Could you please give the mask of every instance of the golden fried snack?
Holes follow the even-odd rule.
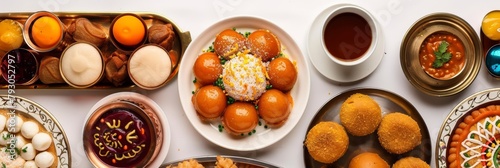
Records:
[[[421,143],[422,136],[420,130],[418,123],[409,116],[401,113],[396,112],[385,115],[382,120],[378,129],[378,137],[379,141],[384,149],[386,149],[389,153],[400,154],[407,152],[411,150]]]
[[[376,130],[379,125],[381,121],[382,117],[381,109],[377,102],[367,95],[359,93],[355,93],[345,100],[341,106],[340,113],[340,120],[342,124],[346,129],[349,133],[355,136],[364,136],[372,133]]]
[[[395,163],[393,164],[392,168],[430,168],[430,165],[428,164],[424,161],[419,158],[413,157],[409,156],[411,157],[406,157],[399,160]]]
[[[324,121],[317,124],[307,133],[305,143],[309,153],[316,161],[324,163],[332,163],[336,161],[346,153],[349,143],[349,139],[343,127],[339,124],[335,122],[331,121]]]
[[[179,163],[178,164],[177,166],[174,166],[170,165],[166,167],[168,168],[204,168],[204,166],[200,164],[195,160],[194,159],[190,159]]]
[[[349,164],[349,168],[390,168],[389,164],[376,153],[366,152],[359,154],[352,159]]]
[[[225,158],[218,155],[217,155],[216,159],[215,168],[238,168],[234,162],[229,158]]]

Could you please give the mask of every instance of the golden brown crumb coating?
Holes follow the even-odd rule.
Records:
[[[184,160],[186,161],[179,162],[177,166],[174,166],[170,165],[166,167],[168,168],[204,168],[204,166],[200,164],[195,160],[194,159],[190,159],[188,160]]]
[[[340,120],[342,124],[346,129],[349,133],[355,136],[364,136],[372,133],[376,130],[379,125],[381,121],[382,117],[381,109],[377,102],[367,95],[359,93],[355,93],[345,100],[341,106],[340,113]]]
[[[232,159],[228,158],[224,158],[224,157],[218,155],[216,158],[215,168],[237,168],[236,164],[234,163]]]
[[[395,163],[393,164],[392,168],[430,168],[430,165],[428,164],[424,161],[419,158],[413,157],[406,157],[399,160]]]
[[[384,149],[386,149],[389,153],[400,154],[407,152],[411,150],[415,147],[421,143],[422,136],[420,130],[418,123],[409,116],[401,113],[396,112],[385,115],[382,120],[378,129],[378,137],[379,141]]]
[[[305,143],[309,153],[313,158],[315,160],[324,163],[332,163],[334,162],[344,155],[347,150],[349,143],[349,139],[343,127],[339,124],[335,122],[329,121],[321,122],[317,124],[307,133]]]

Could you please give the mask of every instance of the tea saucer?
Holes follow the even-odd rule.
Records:
[[[339,82],[352,82],[360,80],[366,77],[372,73],[378,66],[384,56],[385,42],[382,30],[380,27],[377,31],[378,40],[376,42],[376,47],[372,55],[364,62],[357,65],[348,67],[337,64],[333,62],[325,52],[322,46],[321,41],[322,35],[323,23],[331,12],[341,7],[350,6],[357,6],[352,4],[336,4],[329,7],[324,10],[315,18],[309,31],[309,35],[307,43],[307,50],[312,63],[317,70],[324,76],[334,81]],[[379,28],[380,26],[377,20],[374,20],[375,24],[377,24]]]

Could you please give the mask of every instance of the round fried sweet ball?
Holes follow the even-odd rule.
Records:
[[[345,131],[343,126],[335,122],[331,121],[324,121],[317,124],[310,129],[306,136],[305,144],[311,157],[315,160],[322,163],[332,163],[336,161],[345,154],[349,145],[349,139],[347,134]]]
[[[296,69],[294,64],[290,61],[290,59],[283,57],[279,57],[275,59],[274,59],[269,63],[268,68],[269,81],[273,88],[280,90],[284,92],[291,90],[296,82],[298,73]]]
[[[385,149],[390,153],[397,154],[402,154],[411,150],[420,144],[422,137],[418,123],[409,116],[401,113],[396,112],[385,115],[382,120],[378,129],[378,138],[381,145]]]
[[[355,93],[348,98],[342,103],[340,111],[340,120],[342,124],[346,129],[349,133],[355,136],[364,136],[373,133],[377,128],[382,120],[382,116],[381,109],[377,102],[367,95],[359,93]]]
[[[196,91],[192,98],[192,102],[197,113],[199,117],[203,120],[210,120],[215,119],[221,116],[225,109],[227,104],[226,103],[227,99],[222,89],[216,86],[211,85],[207,85],[202,87]]]
[[[258,122],[258,115],[254,105],[247,102],[235,102],[235,103],[228,105],[225,111],[221,120],[224,127],[228,132],[234,135],[239,135],[243,133],[247,133],[252,131],[257,126]]]
[[[265,62],[270,60],[281,52],[281,44],[277,37],[272,33],[268,30],[260,29],[251,33],[248,37],[246,42],[246,46],[250,51],[253,54],[257,57],[263,59],[261,60]]]
[[[245,47],[245,41],[246,41],[245,37],[241,34],[232,29],[226,29],[219,33],[216,37],[214,41],[214,51],[220,56],[224,57],[225,59],[229,59],[231,55],[235,54],[239,51],[243,51]]]
[[[419,158],[413,157],[409,156],[411,157],[406,157],[399,160],[395,163],[393,164],[392,168],[430,168],[430,165],[428,164],[424,161]]]
[[[198,82],[202,84],[202,85],[206,85],[214,83],[219,77],[222,73],[223,69],[220,60],[216,54],[210,52],[206,52],[197,57],[194,64],[193,69],[194,74]]]
[[[389,164],[376,153],[366,152],[356,155],[353,159],[352,158],[349,164],[349,168],[390,168]]]
[[[258,109],[259,115],[266,123],[268,125],[272,127],[277,127],[281,126],[285,123],[289,116],[291,109],[291,104],[288,100],[288,97],[282,92],[276,89],[270,89],[263,94],[260,98],[258,102]]]

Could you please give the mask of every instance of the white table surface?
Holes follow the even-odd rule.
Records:
[[[344,84],[335,83],[322,76],[307,59],[310,69],[311,87],[309,101],[303,116],[294,129],[280,141],[264,149],[250,152],[230,151],[217,146],[205,139],[191,126],[182,109],[178,93],[177,78],[164,87],[154,91],[137,91],[155,100],[165,112],[170,123],[172,139],[169,152],[164,162],[200,156],[221,154],[234,155],[253,158],[287,168],[304,167],[302,143],[309,123],[316,112],[331,98],[347,89],[363,87],[378,88],[394,92],[405,98],[415,106],[425,120],[431,137],[432,151],[432,161],[431,166],[435,168],[434,151],[436,139],[443,120],[454,107],[462,100],[474,93],[482,90],[500,86],[500,81],[491,78],[483,66],[474,82],[465,90],[458,94],[448,97],[433,97],[420,92],[407,81],[400,66],[399,51],[401,41],[406,31],[415,21],[425,15],[436,12],[449,12],[465,19],[479,33],[482,18],[487,12],[500,8],[500,1],[473,1],[461,2],[448,0],[442,1],[416,1],[394,0],[363,1],[357,0],[348,1],[316,0],[311,1],[301,0],[255,0],[251,1],[235,0],[124,0],[117,1],[106,0],[18,0],[14,1],[4,1],[0,7],[0,12],[32,12],[43,10],[58,12],[145,12],[156,13],[171,19],[185,31],[189,31],[194,40],[204,29],[223,18],[238,15],[250,15],[264,18],[273,22],[289,33],[302,50],[304,56],[308,57],[306,43],[309,29],[313,20],[320,11],[336,3],[347,2],[359,5],[378,16],[386,38],[386,54],[378,68],[369,76],[363,80],[354,83]],[[95,91],[79,90],[17,90],[16,95],[31,99],[48,109],[58,120],[63,127],[70,141],[73,167],[92,167],[84,154],[81,132],[85,117],[92,106],[100,99],[119,90],[99,90]],[[0,94],[6,94],[4,89]]]

